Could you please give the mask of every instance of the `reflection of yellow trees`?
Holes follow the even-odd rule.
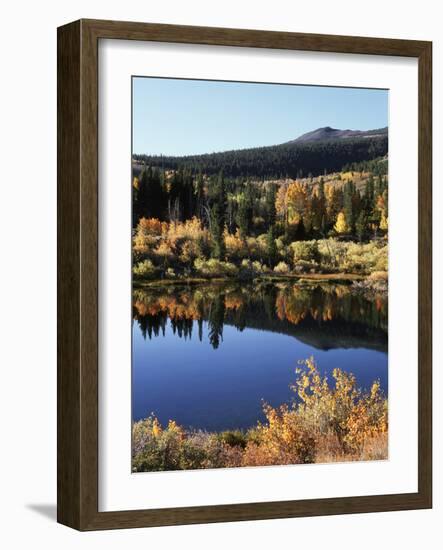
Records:
[[[186,319],[191,320],[198,320],[207,316],[213,302],[220,298],[220,293],[218,288],[209,286],[193,290],[188,289],[178,290],[172,290],[171,292],[143,291],[138,290],[134,292],[133,306],[136,313],[136,317],[149,315],[154,316],[160,313],[164,313],[172,320]],[[245,292],[239,288],[235,290],[223,289],[223,293],[221,297],[224,303],[225,310],[229,311],[231,310],[236,311],[246,304],[247,297]]]
[[[286,320],[293,324],[299,324],[299,322],[305,318],[308,311],[308,307],[292,293],[288,294],[281,292],[277,295],[276,302],[276,307],[277,315],[280,320]]]
[[[135,291],[133,304],[136,318],[164,314],[172,320],[194,320],[207,319],[213,303],[222,299],[225,318],[230,312],[249,311],[254,315],[268,304],[270,308],[266,310],[266,315],[273,314],[276,319],[296,325],[307,319],[326,322],[339,318],[349,321],[361,322],[374,320],[373,324],[377,326],[381,320],[387,317],[387,301],[385,297],[377,295],[370,301],[354,295],[350,287],[345,285],[326,285],[315,287],[281,283],[274,286],[274,292],[262,287],[231,285],[232,286],[203,285],[193,288],[170,288],[166,290],[151,289],[146,291],[139,290]]]
[[[332,308],[327,306],[325,307],[324,307],[321,315],[323,320],[325,321],[329,321],[333,319],[333,315]],[[318,317],[318,313],[320,312],[316,312]]]
[[[172,320],[184,319],[191,320],[197,320],[201,318],[201,316],[198,310],[198,304],[195,302],[186,303],[185,301],[180,301],[179,297],[171,295],[164,295],[166,296],[154,297],[143,297],[143,299],[135,299],[133,305],[137,313],[137,316],[154,316],[164,312]]]
[[[346,297],[352,304],[353,298],[350,288],[344,285],[329,285],[319,292],[297,285],[289,286],[279,290],[276,300],[276,311],[277,317],[281,320],[286,320],[293,324],[298,324],[308,316],[315,320],[332,321],[335,317],[344,315],[346,304],[342,302]]]
[[[312,357],[302,363],[292,388],[297,398],[291,405],[285,404],[275,408],[265,404],[264,409],[266,421],[246,431],[214,433],[187,431],[171,420],[164,429],[154,415],[133,424],[133,471],[147,471],[292,464],[357,460],[378,460],[387,458],[388,430],[388,402],[381,392],[379,382],[374,382],[369,392],[363,392],[356,387],[355,377],[338,369],[334,369],[332,385],[321,375]]]
[[[228,294],[225,298],[225,308],[228,310],[237,310],[241,308],[245,304],[245,300],[244,296],[240,293],[236,292],[238,293],[234,293]]]

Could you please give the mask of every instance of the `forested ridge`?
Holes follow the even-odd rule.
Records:
[[[353,162],[365,161],[386,155],[388,151],[388,134],[375,134],[374,138],[370,133],[365,137],[351,137],[339,139],[328,139],[317,141],[300,141],[296,140],[278,145],[178,157],[174,156],[154,156],[137,154],[133,155],[135,176],[141,171],[144,163],[165,170],[173,170],[184,169],[189,170],[193,173],[203,173],[209,175],[213,175],[222,171],[225,177],[279,178],[287,177],[296,178],[319,175],[342,170],[343,166]]]

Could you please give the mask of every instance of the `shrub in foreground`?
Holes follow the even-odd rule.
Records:
[[[153,415],[133,424],[133,471],[149,471],[291,464],[353,460],[378,460],[387,458],[388,423],[387,402],[381,391],[379,382],[375,381],[367,393],[357,388],[355,376],[335,368],[332,385],[320,374],[312,357],[301,363],[293,388],[296,398],[291,405],[284,404],[279,407],[264,406],[265,421],[245,432],[239,430],[230,432],[212,433],[201,431],[187,431],[171,420],[164,429]]]

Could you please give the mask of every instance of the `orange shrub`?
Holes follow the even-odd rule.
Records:
[[[374,382],[369,393],[364,393],[357,388],[355,377],[338,369],[333,372],[334,385],[329,385],[326,377],[321,376],[312,357],[301,363],[293,389],[297,396],[297,401],[290,406],[286,404],[276,408],[264,405],[266,421],[245,432],[224,432],[219,434],[200,431],[188,432],[171,420],[164,429],[154,416],[133,424],[133,470],[138,471],[274,465],[341,461],[387,459],[388,430],[387,401],[381,393],[379,382]]]

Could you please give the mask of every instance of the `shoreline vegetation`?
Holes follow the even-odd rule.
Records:
[[[166,284],[183,283],[190,284],[211,281],[239,280],[250,281],[256,280],[312,282],[319,281],[323,282],[348,283],[364,281],[367,289],[374,285],[380,289],[383,280],[387,289],[388,246],[386,237],[365,243],[342,241],[334,237],[308,241],[293,241],[287,247],[277,239],[269,245],[261,235],[256,239],[257,243],[244,243],[238,233],[232,235],[225,230],[223,241],[225,255],[223,260],[214,258],[209,254],[205,254],[203,239],[206,237],[210,247],[210,237],[199,235],[206,232],[200,221],[194,218],[183,223],[177,222],[168,223],[153,219],[142,218],[138,224],[133,245],[133,286],[152,286],[159,283]],[[273,262],[266,262],[266,248],[275,245],[280,254]]]
[[[274,273],[253,276],[250,280],[252,282],[256,281],[273,282],[315,282],[353,283],[351,282],[366,280],[366,276],[361,274],[347,273],[309,273],[301,275],[297,274],[286,274],[282,275]],[[177,278],[164,279],[160,278],[156,279],[134,279],[133,284],[134,288],[153,287],[167,285],[189,285],[206,283],[210,282],[215,283],[224,283],[228,281],[235,281],[239,282],[244,280],[240,278],[218,277],[175,277]]]
[[[215,285],[230,282],[267,283],[293,283],[300,286],[306,285],[313,286],[327,283],[349,285],[356,291],[360,291],[376,293],[380,295],[386,295],[388,291],[388,274],[384,271],[379,271],[367,276],[366,275],[351,273],[310,273],[301,275],[293,274],[280,275],[276,274],[260,275],[254,277],[250,279],[238,278],[216,277],[211,278],[195,277],[181,277],[165,279],[160,278],[156,279],[146,279],[138,278],[133,280],[132,286],[134,290],[152,289],[179,286],[189,286],[205,284],[211,284]]]
[[[153,413],[145,419],[133,423],[132,434],[132,471],[137,472],[215,468],[300,464],[370,460],[384,460],[388,458],[388,401],[381,390],[379,381],[374,381],[368,392],[357,388],[355,376],[338,369],[334,369],[332,385],[320,372],[312,356],[311,357],[299,363],[294,384],[290,387],[294,393],[294,401],[274,408],[264,402],[263,409],[266,420],[247,430],[236,430],[217,432],[209,432],[201,430],[188,430],[180,426],[172,419],[163,427]]]
[[[274,280],[356,282],[366,289],[387,287],[388,251],[388,184],[386,158],[365,163],[354,164],[350,170],[315,178],[260,180],[247,177],[227,178],[221,173],[210,176],[185,169],[167,170],[145,165],[133,180],[133,286],[147,286],[156,280],[168,285],[177,280],[188,284],[209,280]]]

